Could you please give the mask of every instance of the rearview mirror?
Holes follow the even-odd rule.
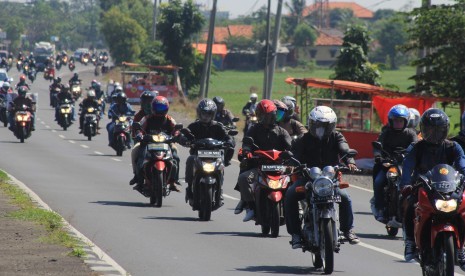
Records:
[[[180,123],[175,125],[175,130],[179,130],[183,129],[183,124]]]
[[[238,133],[238,131],[236,130],[229,130],[228,133],[228,135],[232,136],[236,136]]]

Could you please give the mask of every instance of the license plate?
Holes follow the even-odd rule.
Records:
[[[155,144],[149,144],[147,145],[147,149],[150,151],[155,151],[168,150],[169,148],[167,144],[159,144],[153,143]]]
[[[217,158],[222,157],[222,152],[218,150],[198,150],[198,157],[209,158]]]
[[[266,172],[280,172],[285,171],[286,167],[287,166],[281,165],[262,165],[261,170],[261,171]]]

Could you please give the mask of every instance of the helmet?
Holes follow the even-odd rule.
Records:
[[[152,110],[152,104],[151,106],[153,99],[157,96],[154,92],[146,90],[141,94],[140,99],[141,108],[144,112],[147,115],[151,114]]]
[[[443,142],[447,137],[450,125],[450,121],[449,118],[445,112],[439,109],[435,108],[431,108],[426,110],[422,116],[420,120],[420,129],[423,139],[429,143],[434,144],[439,144]]]
[[[25,81],[26,80],[26,76],[23,74],[22,74],[19,79],[21,80],[19,81]]]
[[[321,140],[324,138],[329,136],[334,130],[336,126],[337,120],[337,116],[335,112],[329,107],[325,106],[318,106],[313,108],[308,116],[307,122],[310,134],[315,137]]]
[[[410,118],[410,113],[408,109],[405,105],[399,104],[397,104],[390,109],[388,113],[388,124],[391,129],[395,130],[400,131],[404,130],[407,126]],[[402,124],[401,126],[401,121],[396,122],[395,119],[402,119]]]
[[[18,90],[18,94],[19,96],[23,96],[23,98],[26,94],[28,90],[26,86],[20,86]]]
[[[56,79],[57,83],[61,83],[61,79],[62,81],[61,77],[56,77]]]
[[[289,120],[294,113],[296,105],[295,102],[288,98],[293,98],[291,97],[287,96],[281,99],[281,100],[287,107],[287,114],[286,112],[284,120]]]
[[[156,96],[153,100],[151,104],[152,110],[152,114],[156,116],[164,116],[168,113],[169,107],[169,102],[166,97],[160,96]]]
[[[410,115],[409,120],[408,126],[407,127],[415,129],[418,125],[420,121],[420,114],[418,110],[414,108],[409,108]]]
[[[251,93],[253,94],[250,94],[250,100],[255,103],[257,101],[258,97],[259,96],[255,93]]]
[[[223,109],[225,105],[225,103],[223,98],[218,96],[215,96],[213,99],[213,100],[215,103],[217,107],[218,112],[219,111],[223,110]]]
[[[64,92],[69,92],[70,90],[70,85],[68,84],[64,84],[61,91]]]
[[[265,126],[265,127],[273,125],[276,121],[276,114],[277,110],[276,106],[272,101],[267,99],[263,99],[257,104],[256,113],[257,118],[259,122]]]
[[[121,104],[125,104],[127,100],[127,95],[123,92],[119,92],[116,96],[116,103]]]
[[[73,76],[73,77],[78,78],[78,76],[79,78],[78,73],[74,73]]]
[[[123,92],[123,88],[119,85],[116,85],[113,93],[115,93],[113,94],[117,93],[115,94]]]
[[[215,103],[215,102],[210,99],[203,99],[198,103],[197,110],[197,117],[201,123],[205,123],[207,124],[211,122],[215,116],[216,115],[217,107]]]
[[[283,121],[288,111],[288,107],[286,104],[279,100],[273,100],[273,102],[275,105],[277,109],[276,114],[276,122],[280,122]]]
[[[4,91],[8,91],[10,88],[10,83],[5,81],[4,83],[3,81],[2,87]]]
[[[87,98],[91,98],[89,99],[95,98],[96,95],[94,90],[88,90],[87,94]]]
[[[94,88],[96,88],[94,87],[98,84],[97,79],[96,81],[95,79],[91,81],[91,87]]]

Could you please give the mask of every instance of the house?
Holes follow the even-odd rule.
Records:
[[[233,36],[237,37],[241,36],[247,38],[253,38],[253,26],[251,25],[230,25],[226,27],[215,27],[214,34],[214,43],[222,43],[226,42],[228,38]],[[208,37],[208,32],[205,32],[202,37],[202,41],[207,41]]]
[[[228,52],[227,48],[225,44],[213,44],[212,49],[212,62],[214,65],[218,70],[222,70],[223,68],[224,60]],[[194,43],[192,46],[199,52],[203,54],[205,54],[206,53],[207,45],[206,43]]]
[[[370,20],[374,17],[374,13],[370,10],[354,2],[330,2],[332,1],[328,2],[328,10],[339,9],[348,9],[352,10],[355,17],[362,19]],[[303,10],[303,17],[306,17],[318,9],[318,5],[317,4],[313,4],[308,6]]]

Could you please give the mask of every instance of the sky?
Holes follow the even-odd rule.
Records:
[[[247,15],[267,4],[269,0],[217,0],[217,6],[219,11],[230,11],[230,18],[235,18],[241,15]],[[354,2],[370,10],[375,11],[379,9],[392,9],[400,11],[407,11],[421,6],[421,0],[351,0],[353,1],[345,0],[338,0],[338,2]],[[455,2],[448,0],[431,0],[432,4],[450,4]],[[206,4],[211,8],[213,4],[213,0],[194,0],[200,4]],[[278,0],[271,0],[271,8],[274,13],[276,13]],[[306,0],[307,5],[313,4],[315,0]],[[284,0],[284,3],[290,1],[288,0]]]

